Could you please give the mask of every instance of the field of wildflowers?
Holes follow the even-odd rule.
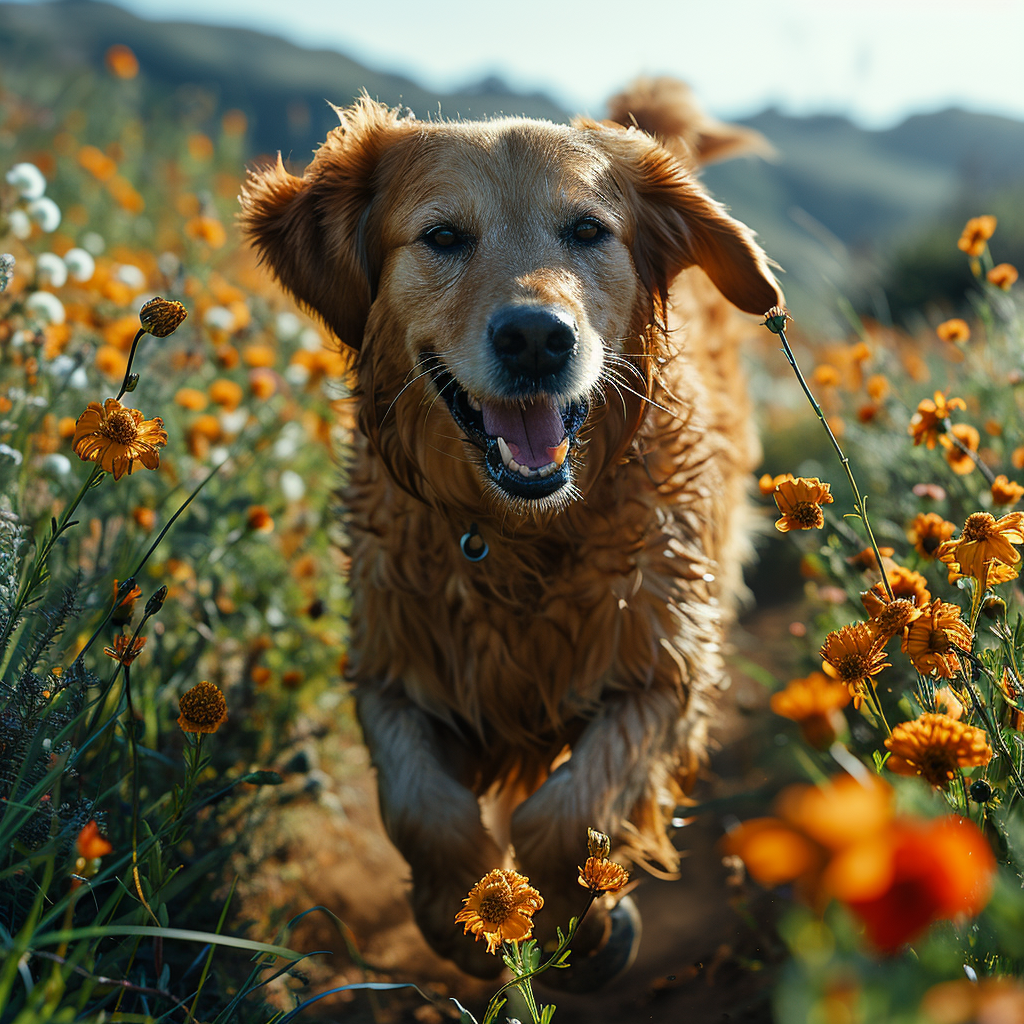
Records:
[[[292,949],[290,921],[240,922],[232,905],[246,839],[284,803],[281,766],[312,731],[355,729],[341,687],[346,601],[331,493],[339,474],[333,455],[351,425],[346,360],[317,326],[285,303],[241,244],[232,223],[246,155],[246,115],[198,104],[175,117],[144,118],[138,61],[127,47],[110,48],[104,73],[81,75],[44,100],[0,86],[0,1022],[289,1020],[303,1007],[307,950]],[[773,379],[761,497],[777,507],[778,544],[796,545],[803,588],[790,630],[805,671],[773,692],[775,802],[758,816],[730,822],[720,853],[739,875],[737,905],[756,905],[758,886],[781,889],[780,935],[788,952],[772,1000],[780,1023],[1007,1024],[1024,1020],[1024,638],[1018,582],[1024,525],[1024,319],[1013,266],[994,262],[999,225],[979,215],[958,239],[975,281],[961,317],[932,317],[932,330],[914,335],[850,315],[850,337],[836,341],[803,335],[781,310],[770,311],[756,380]],[[469,894],[459,922],[522,977],[542,962],[529,933],[544,896],[498,866]],[[372,971],[337,921],[338,939],[373,992],[361,997],[375,1021],[475,1019],[455,1002],[388,1004],[403,979]],[[627,882],[597,833],[580,881],[597,900]],[[550,1021],[525,981],[510,995],[522,1020]],[[481,1019],[500,1020],[501,999],[492,999]]]

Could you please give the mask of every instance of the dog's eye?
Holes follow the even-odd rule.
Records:
[[[597,242],[607,234],[607,229],[596,219],[587,217],[580,220],[571,227],[571,236],[572,240],[586,244]]]
[[[446,225],[439,225],[428,230],[423,237],[427,244],[436,250],[453,250],[466,242],[466,238],[453,228]]]

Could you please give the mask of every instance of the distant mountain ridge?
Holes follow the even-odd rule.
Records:
[[[791,117],[770,109],[742,122],[762,132],[778,150],[777,161],[737,160],[707,168],[703,178],[710,189],[758,232],[767,250],[789,271],[783,281],[789,295],[817,307],[834,306],[834,290],[855,292],[875,263],[860,259],[906,245],[939,217],[980,211],[969,204],[1024,182],[1024,121],[951,109],[912,117],[886,132],[865,130],[838,116]],[[99,67],[109,45],[126,43],[140,58],[147,81],[162,90],[183,90],[197,85],[211,95],[218,111],[237,106],[248,115],[253,154],[281,151],[301,166],[338,120],[326,101],[345,105],[363,90],[391,105],[406,104],[417,116],[484,117],[503,113],[565,121],[570,115],[542,93],[516,93],[495,77],[447,94],[437,94],[398,74],[373,70],[335,51],[306,49],[269,35],[245,29],[145,20],[101,0],[56,0],[46,3],[18,4],[0,2],[0,69]],[[1024,248],[1024,222],[1014,236]]]

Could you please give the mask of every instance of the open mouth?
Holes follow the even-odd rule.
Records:
[[[429,366],[433,381],[456,423],[470,441],[484,453],[484,466],[491,480],[509,494],[521,498],[538,500],[550,496],[569,484],[571,477],[570,453],[578,445],[577,434],[588,416],[589,406],[585,401],[573,400],[560,406],[543,394],[529,401],[499,402],[477,399],[464,389],[436,355],[430,354],[423,357],[424,366]]]

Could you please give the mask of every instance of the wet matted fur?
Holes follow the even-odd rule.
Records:
[[[461,934],[453,919],[470,887],[489,869],[515,863],[544,894],[548,907],[536,920],[542,936],[577,910],[585,894],[574,882],[589,825],[609,833],[623,851],[671,870],[677,858],[665,828],[705,749],[707,724],[722,677],[721,635],[740,584],[745,484],[759,456],[737,352],[744,325],[732,307],[760,315],[782,298],[753,234],[704,193],[693,172],[700,162],[751,144],[750,134],[702,116],[678,82],[641,82],[611,103],[614,121],[575,120],[570,126],[516,118],[477,122],[419,121],[364,98],[347,109],[301,178],[278,165],[252,173],[242,195],[244,230],[283,285],[357,354],[359,424],[344,488],[351,563],[352,616],[349,673],[378,780],[384,826],[412,868],[415,917],[432,946],[474,974],[495,974],[502,965]],[[601,944],[609,912],[601,905],[588,915],[576,952]],[[479,562],[464,557],[459,540],[473,527],[489,550]]]

